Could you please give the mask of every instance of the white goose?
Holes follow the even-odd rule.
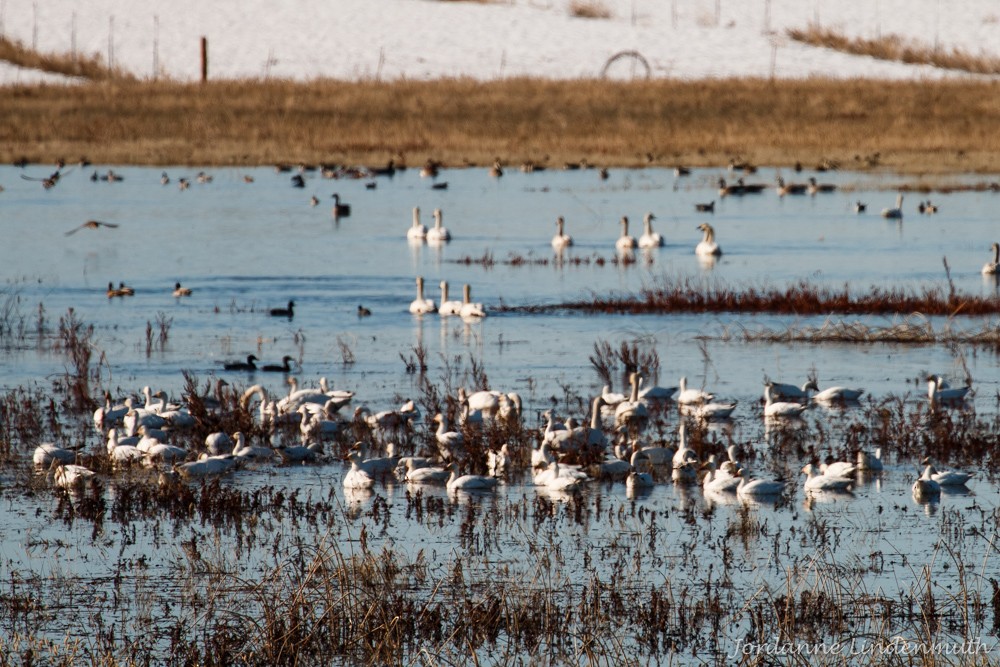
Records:
[[[235,467],[236,461],[231,455],[219,456],[212,456],[202,453],[197,461],[188,462],[175,466],[177,472],[184,478],[197,478],[224,474],[230,471]]]
[[[819,470],[820,474],[837,477],[853,478],[857,470],[856,464],[844,461],[835,461],[831,454],[826,461],[819,466]]]
[[[736,490],[737,496],[743,499],[767,498],[779,495],[784,491],[785,483],[777,480],[756,478],[752,479],[747,479],[745,470],[741,469],[736,473],[741,478]]]
[[[572,237],[564,233],[564,218],[560,216],[556,220],[557,232],[553,237],[551,241],[552,247],[556,250],[560,250],[573,245]]]
[[[732,476],[727,473],[722,473],[717,467],[715,455],[711,455],[708,462],[703,467],[707,468],[708,472],[703,479],[702,485],[705,492],[726,493],[731,492],[735,492],[742,479],[739,475]]]
[[[800,417],[808,406],[796,402],[784,401],[776,401],[771,387],[767,386],[765,389],[766,402],[763,415],[767,418],[783,418]]]
[[[642,451],[636,450],[632,455],[630,461],[631,470],[626,478],[626,490],[643,489],[648,489],[654,487],[655,481],[651,473],[647,471],[640,471],[639,466],[642,462],[647,460]]]
[[[464,445],[464,436],[461,432],[448,430],[447,418],[441,413],[437,413],[433,419],[439,425],[436,431],[435,436],[439,451],[444,459],[449,459],[454,457],[456,450]]]
[[[52,443],[42,443],[35,448],[33,455],[33,462],[36,467],[51,467],[54,461],[58,461],[63,464],[68,464],[76,461],[76,452],[58,446]],[[115,428],[110,430],[115,433]],[[109,450],[110,448],[110,439],[109,441]]]
[[[698,243],[695,249],[696,255],[706,257],[720,256],[722,252],[715,240],[714,228],[707,223],[702,223],[696,228],[703,232],[703,236],[702,241]]]
[[[971,386],[957,387],[947,387],[945,382],[938,376],[930,376],[927,378],[928,384],[928,396],[932,403],[957,403],[964,401],[971,389]]]
[[[931,479],[938,483],[942,487],[961,487],[966,485],[968,481],[972,478],[972,474],[956,471],[938,471],[928,458],[924,458],[923,462],[927,467]]]
[[[644,232],[638,241],[639,248],[649,248],[658,247],[664,245],[662,237],[659,233],[653,231],[651,221],[656,217],[650,212],[645,214],[644,221]]]
[[[345,475],[343,481],[343,485],[345,489],[370,489],[375,483],[375,478],[363,469],[360,465],[362,461],[360,452],[353,451],[347,456],[351,463],[350,469]]]
[[[421,241],[425,240],[428,231],[426,226],[420,222],[420,211],[419,207],[414,207],[412,211],[412,223],[407,232],[407,238],[412,241]]]
[[[471,302],[471,287],[468,283],[463,285],[463,303],[459,314],[464,319],[477,319],[486,317],[486,312],[482,303],[476,302]]]
[[[925,468],[921,476],[916,479],[912,487],[913,496],[918,500],[926,500],[939,497],[941,493],[941,484],[932,478],[934,468],[929,463]]]
[[[96,477],[96,473],[83,466],[72,464],[63,464],[58,459],[54,459],[52,463],[54,470],[54,481],[57,486],[66,489],[80,488],[90,480]]]
[[[424,280],[422,276],[416,277],[417,293],[417,298],[410,303],[409,311],[414,314],[426,314],[436,312],[436,306],[433,300],[424,298]]]
[[[440,285],[441,295],[441,299],[438,311],[439,316],[445,316],[460,315],[462,310],[463,302],[456,300],[448,300],[448,285],[447,281],[441,281]]]
[[[808,400],[810,396],[810,391],[818,390],[815,381],[809,380],[800,387],[793,384],[785,383],[779,383],[766,380],[765,387],[770,386],[773,398],[777,401],[786,401],[802,402]]]
[[[1000,269],[1000,244],[995,242],[991,244],[991,249],[993,253],[993,260],[984,264],[981,271],[983,275],[996,275]]]
[[[404,481],[411,483],[425,484],[432,483],[445,483],[449,478],[451,473],[448,469],[435,466],[430,466],[418,467],[415,461],[408,458],[405,462],[406,470]]]
[[[829,387],[813,395],[812,400],[819,403],[845,403],[858,401],[863,394],[865,390],[837,386],[833,387]]]
[[[628,217],[622,216],[620,223],[622,228],[622,232],[616,243],[616,249],[620,251],[628,251],[634,249],[637,244],[635,238],[628,235]]]
[[[883,463],[881,457],[881,448],[876,448],[874,452],[859,451],[857,457],[857,466],[858,470],[870,472],[874,472],[883,470]]]
[[[892,219],[903,219],[903,214],[902,207],[903,195],[898,193],[895,207],[889,207],[882,210],[881,215],[883,218]]]
[[[548,464],[547,468],[534,476],[534,482],[536,486],[543,486],[548,489],[558,491],[570,491],[579,488],[589,477],[581,471],[571,468],[561,467],[557,459]]]
[[[850,478],[821,472],[815,465],[810,463],[801,470],[807,477],[804,487],[807,491],[845,491],[849,489],[853,482]]]
[[[624,427],[644,429],[649,419],[649,412],[644,402],[639,400],[639,374],[633,371],[630,375],[631,392],[628,399],[619,403],[615,409],[615,425]]]
[[[712,401],[714,395],[703,390],[694,388],[690,389],[687,388],[687,381],[686,376],[680,378],[678,393],[675,400],[679,405],[686,406],[700,405]]]
[[[463,490],[467,491],[474,490],[494,490],[499,482],[496,478],[487,476],[469,474],[458,476],[458,467],[456,463],[452,463],[447,467],[450,471],[450,475],[446,485],[447,491],[452,492]]]
[[[444,243],[451,240],[451,235],[448,229],[442,225],[442,212],[440,208],[436,208],[433,213],[435,222],[434,226],[427,231],[426,236],[427,243]]]

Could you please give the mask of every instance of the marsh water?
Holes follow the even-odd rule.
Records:
[[[293,356],[300,386],[326,378],[335,387],[356,391],[353,404],[386,410],[420,394],[419,374],[406,367],[418,347],[424,349],[431,383],[470,386],[470,364],[480,365],[492,387],[521,394],[525,424],[540,427],[542,410],[585,419],[590,400],[604,385],[591,362],[595,342],[634,343],[659,358],[647,381],[673,387],[681,377],[740,403],[732,423],[705,436],[721,447],[735,439],[760,473],[784,475],[789,483],[783,499],[751,508],[756,537],[734,543],[748,511],[732,498],[719,503],[667,479],[635,498],[618,482],[593,482],[573,498],[556,497],[544,514],[527,510],[543,494],[524,473],[510,476],[492,495],[449,497],[442,487],[421,490],[443,502],[434,520],[416,520],[406,485],[388,483],[360,496],[344,493],[341,461],[309,466],[262,465],[224,477],[222,484],[247,493],[280,489],[345,510],[332,520],[300,523],[273,509],[263,512],[255,541],[224,523],[149,517],[120,525],[66,520],[66,499],[42,482],[25,487],[19,468],[0,473],[0,572],[4,580],[37,581],[60,613],[42,622],[41,635],[86,641],[103,604],[93,599],[129,589],[139,601],[121,624],[125,634],[184,612],[169,601],[184,594],[174,575],[196,539],[212,543],[220,563],[239,552],[242,576],[251,579],[273,567],[274,554],[305,542],[337,541],[350,553],[363,533],[366,548],[388,548],[408,562],[426,558],[433,570],[448,571],[459,561],[485,578],[529,579],[543,571],[561,585],[591,572],[681,590],[719,573],[726,549],[737,549],[737,564],[725,566],[728,602],[744,604],[761,594],[796,594],[809,585],[829,591],[839,573],[874,597],[912,604],[931,588],[943,600],[968,589],[988,601],[1000,571],[994,551],[1000,486],[987,461],[959,463],[977,474],[964,490],[944,494],[939,503],[917,503],[909,492],[921,462],[885,452],[886,471],[833,498],[806,498],[798,470],[807,460],[771,455],[775,434],[764,426],[760,408],[764,377],[800,385],[811,372],[820,384],[865,388],[865,400],[845,410],[810,409],[796,432],[810,454],[848,453],[848,432],[891,396],[916,410],[926,402],[926,374],[940,373],[959,383],[970,374],[977,392],[967,408],[987,419],[996,414],[1000,376],[995,349],[969,346],[746,342],[740,332],[812,326],[843,320],[881,328],[912,318],[942,331],[996,324],[984,319],[927,319],[905,312],[893,317],[659,314],[641,315],[504,311],[474,322],[409,313],[417,275],[425,279],[427,296],[437,301],[442,279],[460,300],[464,283],[485,307],[555,304],[677,280],[740,289],[801,283],[863,292],[875,288],[994,294],[998,284],[979,273],[996,239],[996,192],[974,188],[905,194],[903,220],[885,220],[878,211],[895,204],[898,187],[915,179],[868,172],[781,173],[788,180],[817,179],[840,186],[834,193],[778,197],[773,187],[758,195],[720,198],[715,182],[739,176],[712,168],[681,177],[667,169],[611,170],[606,181],[594,169],[507,173],[494,179],[482,168],[444,170],[433,180],[411,168],[390,178],[328,179],[307,170],[302,189],[275,168],[205,169],[212,181],[199,184],[195,167],[140,168],[103,165],[69,168],[50,190],[39,182],[54,166],[0,167],[5,346],[0,351],[0,381],[6,390],[47,387],[67,373],[67,359],[37,337],[69,311],[91,326],[100,387],[118,396],[149,386],[179,400],[186,371],[206,383],[221,377],[239,389],[260,382],[276,397],[287,392],[284,374],[226,372],[221,364],[254,354],[266,363]],[[666,245],[621,262],[614,249],[623,215],[638,238],[647,211]],[[406,241],[414,206],[429,226],[438,207],[453,239],[440,248]],[[709,266],[693,253],[702,221],[712,224],[724,254]],[[752,622],[742,618],[713,648],[717,661],[735,649]],[[560,215],[575,243],[557,258],[549,243]],[[674,445],[679,416],[668,409],[654,438]],[[471,507],[494,526],[472,541],[465,530]],[[988,183],[992,177],[971,174],[937,181],[934,186]],[[135,296],[108,299],[105,288],[122,281],[135,289]],[[424,414],[413,442],[430,442],[434,426]],[[63,443],[101,452],[105,438],[92,430],[86,443]],[[122,584],[113,574],[138,560],[144,568]],[[331,216],[334,191],[352,208],[349,216]],[[763,169],[744,178],[773,186],[777,172]],[[294,318],[271,317],[268,310],[295,301]],[[918,214],[917,203],[929,198],[940,208],[936,215]],[[635,639],[623,644],[639,660],[651,654]],[[68,233],[89,219],[118,225]],[[35,443],[17,443],[27,468]],[[193,290],[191,297],[172,297],[175,281]],[[105,494],[113,504],[119,479],[108,479]],[[694,204],[715,201],[715,213],[696,213]],[[950,638],[989,636],[950,628]],[[91,180],[111,169],[124,180]],[[86,425],[91,415],[66,415],[65,420]],[[612,389],[627,391],[619,372]]]

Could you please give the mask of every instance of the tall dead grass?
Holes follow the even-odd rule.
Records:
[[[923,64],[977,74],[1000,74],[1000,59],[992,56],[971,54],[956,48],[945,50],[926,45],[914,40],[897,35],[886,35],[876,39],[852,38],[830,29],[815,25],[811,25],[804,29],[788,29],[789,38],[808,44],[857,55],[864,55],[883,60],[896,61],[911,64]]]
[[[497,156],[510,165],[530,160],[553,168],[583,160],[602,166],[726,165],[736,156],[759,165],[813,165],[835,163],[846,169],[866,169],[876,165],[901,171],[945,173],[1000,170],[1000,87],[982,82],[785,81],[741,80],[624,82],[596,80],[560,81],[510,79],[488,82],[449,80],[428,82],[246,81],[189,84],[116,80],[77,86],[23,86],[6,88],[0,99],[0,161],[27,160],[46,163],[83,156],[99,163],[241,165],[308,162],[384,165],[391,157],[415,165],[434,158],[448,167],[492,164]]]
[[[6,61],[19,66],[96,81],[103,81],[115,79],[135,79],[132,75],[119,68],[110,69],[103,64],[99,56],[95,55],[44,53],[33,50],[18,41],[0,35],[0,61]]]

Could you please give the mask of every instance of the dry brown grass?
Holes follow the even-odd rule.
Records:
[[[119,69],[108,69],[97,55],[83,56],[85,55],[47,54],[32,50],[20,42],[0,35],[0,61],[6,61],[23,67],[43,70],[43,71],[85,78],[96,81],[134,78]]]
[[[864,55],[883,60],[897,61],[912,64],[922,64],[980,74],[1000,74],[1000,59],[992,56],[970,54],[958,49],[944,50],[928,46],[917,41],[896,35],[888,35],[875,39],[851,38],[833,30],[810,24],[806,29],[788,29],[789,38],[811,45],[819,46],[857,55]]]
[[[598,0],[574,0],[570,3],[569,10],[570,16],[581,18],[610,19],[612,15],[610,10],[604,4]]]
[[[206,84],[116,81],[76,86],[8,86],[0,97],[0,160],[7,162],[23,157],[45,163],[84,156],[99,163],[237,165],[318,162],[382,164],[400,155],[411,165],[433,158],[450,167],[491,164],[497,155],[509,165],[529,160],[555,167],[584,159],[599,166],[725,166],[735,155],[760,165],[812,165],[838,163],[843,169],[865,169],[877,166],[915,173],[1000,171],[1000,86],[972,81],[941,82],[712,80],[695,82],[662,80],[637,82],[512,79],[489,82],[450,80],[430,82],[210,82]]]

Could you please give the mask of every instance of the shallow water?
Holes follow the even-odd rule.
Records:
[[[201,378],[224,377],[241,388],[259,381],[275,396],[285,392],[282,374],[225,372],[221,363],[253,354],[270,363],[288,354],[301,361],[300,384],[311,384],[325,375],[335,387],[356,390],[355,404],[384,410],[420,393],[416,374],[407,373],[402,358],[425,346],[431,382],[469,382],[470,359],[481,363],[493,386],[521,393],[529,425],[547,408],[582,417],[602,384],[588,359],[597,341],[635,341],[660,355],[656,384],[675,385],[680,377],[739,401],[734,428],[739,441],[755,443],[760,469],[781,470],[795,483],[784,502],[754,510],[781,537],[783,556],[765,539],[749,545],[735,591],[782,585],[790,563],[802,568],[813,558],[850,569],[871,589],[901,599],[918,588],[924,563],[941,588],[958,583],[940,535],[967,522],[977,529],[947,543],[977,575],[969,586],[986,594],[990,577],[999,578],[990,541],[1000,500],[994,476],[978,475],[967,494],[944,495],[939,506],[916,504],[909,493],[917,462],[893,460],[882,477],[830,502],[806,502],[797,473],[802,462],[768,460],[769,438],[759,416],[763,377],[800,384],[815,370],[821,387],[837,384],[863,387],[874,400],[901,395],[913,406],[927,400],[922,377],[938,371],[959,382],[968,368],[976,387],[975,408],[983,415],[996,411],[996,353],[940,346],[765,344],[719,339],[727,329],[821,325],[825,318],[692,314],[624,315],[495,313],[476,323],[408,313],[416,275],[425,277],[428,296],[438,301],[441,279],[459,299],[464,282],[486,306],[554,303],[640,287],[668,277],[741,287],[809,282],[816,285],[948,290],[944,257],[956,291],[993,294],[998,285],[979,274],[994,239],[994,192],[960,192],[930,196],[942,209],[935,217],[916,213],[917,194],[906,195],[904,222],[882,220],[877,211],[894,203],[899,176],[838,172],[817,175],[844,188],[834,194],[779,198],[773,193],[719,200],[714,169],[679,178],[667,170],[615,170],[602,182],[595,171],[508,172],[498,181],[479,169],[446,170],[436,179],[449,187],[437,191],[412,168],[367,190],[362,180],[326,180],[311,172],[301,190],[274,169],[213,169],[213,182],[178,190],[178,176],[195,177],[196,168],[170,167],[171,185],[160,185],[160,169],[112,166],[124,182],[91,182],[93,167],[72,169],[49,191],[20,175],[45,176],[51,169],[0,167],[0,214],[9,240],[0,250],[7,278],[6,326],[27,336],[7,335],[0,362],[4,388],[47,385],[68,370],[64,356],[32,342],[40,303],[50,331],[69,308],[94,328],[102,385],[117,394],[150,386],[179,398],[185,370]],[[740,518],[738,505],[723,505],[711,514],[699,489],[688,491],[666,482],[632,502],[622,484],[593,484],[580,499],[590,519],[582,526],[557,509],[546,525],[553,540],[566,546],[566,572],[578,570],[582,554],[644,531],[641,519],[619,519],[615,512],[651,509],[665,540],[634,551],[657,580],[698,581],[718,554],[716,543],[699,543]],[[29,496],[7,488],[0,511],[0,556],[8,573],[79,577],[99,589],[109,573],[108,553],[120,562],[149,558],[153,580],[181,555],[180,543],[194,534],[216,535],[225,551],[235,537],[225,528],[180,525],[166,538],[155,520],[135,522],[138,539],[124,539],[115,526],[96,539],[90,526],[52,521],[56,500],[48,490]],[[392,525],[367,539],[413,558],[428,549],[443,563],[462,556],[459,515],[426,524],[407,519],[405,486],[378,487],[375,497],[347,498],[341,485],[342,464],[314,467],[271,467],[239,472],[224,481],[237,489],[286,488],[358,508],[334,533],[344,541],[370,523],[374,498],[385,498]],[[667,244],[629,264],[612,262],[619,217],[629,215],[631,234],[638,236],[647,210]],[[412,246],[404,237],[415,205],[429,225],[433,208],[440,207],[454,239],[444,247]],[[489,559],[520,570],[529,541],[524,521],[506,524]],[[845,413],[811,410],[806,421],[839,448],[852,421],[872,405],[867,402]],[[505,512],[541,491],[516,477],[478,503]],[[711,221],[725,254],[713,267],[701,266],[693,253],[703,221]],[[576,243],[556,265],[549,242],[559,214]],[[289,526],[270,516],[284,541],[303,533],[317,540],[324,531]],[[104,287],[122,280],[136,289],[135,297],[107,299]],[[147,351],[147,323],[157,336],[160,321],[169,321],[169,339]],[[350,216],[335,220],[329,212],[334,191],[353,207]],[[90,218],[115,223],[119,228],[67,232]],[[295,301],[294,319],[270,317],[267,310]],[[686,563],[684,545],[691,541],[706,557],[701,564]],[[263,570],[268,562],[266,549],[247,549],[246,558]],[[177,280],[195,291],[190,298],[174,299],[170,294]],[[694,213],[694,203],[715,199],[714,215]],[[621,553],[610,551],[602,570],[612,572]],[[763,171],[747,180],[773,183],[775,173]],[[810,540],[817,524],[824,526],[821,549]],[[888,325],[896,318],[862,318],[870,326]],[[667,418],[665,435],[672,440],[678,417]],[[493,257],[490,267],[456,260]],[[511,257],[550,262],[510,266]],[[869,213],[857,215],[851,204],[868,201]],[[957,319],[952,326],[978,327],[984,322]],[[967,176],[960,183],[989,182],[987,177]],[[881,567],[862,567],[875,553]],[[359,303],[373,312],[359,319]]]

